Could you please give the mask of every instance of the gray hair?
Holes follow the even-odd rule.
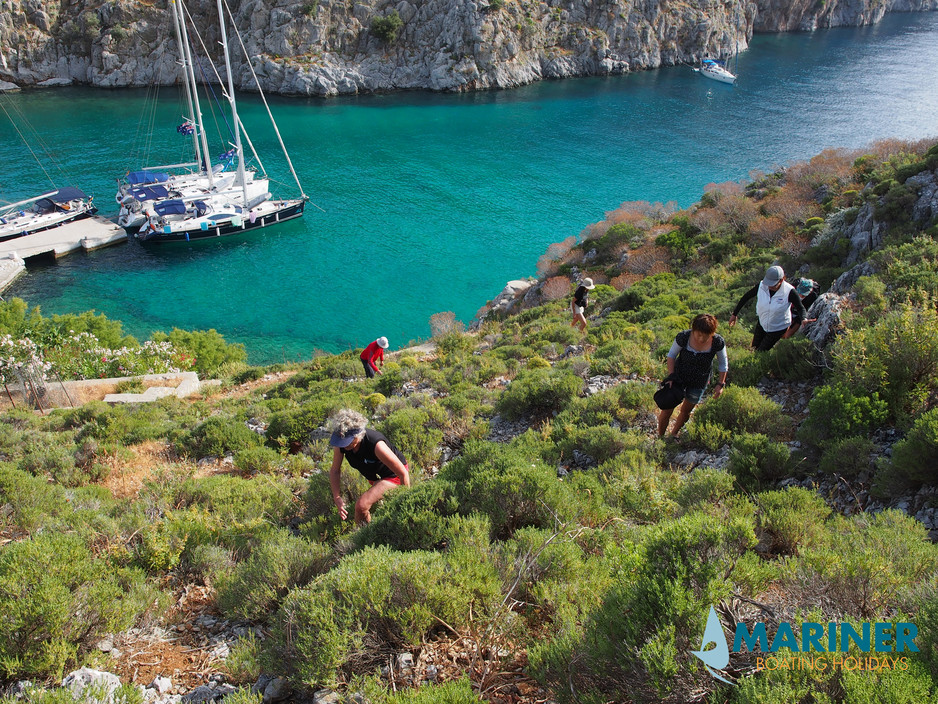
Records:
[[[353,434],[357,437],[364,436],[367,424],[367,420],[362,414],[350,409],[343,409],[334,413],[329,419],[329,426],[332,432],[337,432],[341,435],[347,437]]]

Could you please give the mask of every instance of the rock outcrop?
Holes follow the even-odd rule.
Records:
[[[264,91],[318,96],[404,89],[455,91],[514,87],[542,79],[611,74],[697,61],[704,56],[724,56],[746,47],[754,31],[780,31],[876,22],[889,10],[936,9],[938,0],[763,0],[707,0],[693,4],[638,0],[371,0],[239,0],[230,8],[250,58],[250,65],[241,54],[231,56],[238,87],[254,89],[253,68]],[[0,7],[0,79],[22,86],[80,83],[98,86],[144,86],[176,83],[180,71],[171,16],[163,5],[136,0],[81,0],[68,6],[44,0],[9,0]],[[218,34],[214,1],[194,0],[187,6],[207,48],[216,54]],[[400,18],[399,28],[381,38],[373,23],[393,16]],[[206,76],[214,76],[208,61],[221,64],[218,55],[202,59]]]

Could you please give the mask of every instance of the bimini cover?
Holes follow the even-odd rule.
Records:
[[[76,199],[84,199],[88,197],[80,189],[74,188],[62,188],[53,195],[40,199],[35,202],[35,210],[40,213],[47,213],[55,211],[59,204],[64,204]]]
[[[168,181],[170,177],[168,173],[161,172],[138,171],[140,172],[130,172],[127,176],[128,184],[135,185],[157,183],[162,183]]]
[[[70,187],[60,189],[56,194],[49,197],[52,200],[58,203],[64,203],[73,200],[87,198],[86,194],[78,188]]]
[[[181,214],[185,214],[186,210],[186,204],[181,200],[166,200],[157,203],[154,207],[156,213],[160,215]]]
[[[208,205],[203,201],[194,201],[193,205],[196,209],[196,214],[200,217],[204,216],[208,211]]]
[[[130,194],[138,201],[155,200],[163,199],[168,197],[168,190],[163,186],[158,185],[152,186],[135,188],[130,190]]]

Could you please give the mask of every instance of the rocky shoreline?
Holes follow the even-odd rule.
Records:
[[[938,0],[831,0],[824,3],[802,0],[710,0],[700,5],[618,1],[600,5],[589,0],[485,0],[413,2],[312,0],[300,3],[277,0],[244,0],[231,8],[251,65],[240,55],[232,56],[236,85],[254,91],[253,69],[263,90],[284,95],[325,96],[403,90],[465,91],[512,88],[545,79],[610,75],[698,61],[705,56],[727,56],[747,46],[754,32],[800,31],[877,23],[886,12],[938,10]],[[138,0],[116,0],[103,4],[85,2],[68,10],[46,0],[12,0],[0,7],[0,90],[33,86],[90,85],[100,87],[171,85],[178,81],[175,38],[169,14],[163,7]],[[214,2],[194,0],[188,6],[207,47],[217,46]],[[218,65],[220,56],[202,58],[206,75],[212,75],[209,60]],[[396,28],[392,33],[378,27],[389,18],[395,18]]]

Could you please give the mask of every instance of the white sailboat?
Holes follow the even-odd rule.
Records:
[[[234,146],[227,154],[237,167],[233,182],[216,182],[219,176],[208,169],[203,169],[208,186],[203,193],[183,192],[187,189],[176,189],[179,197],[150,201],[152,207],[142,208],[148,217],[135,235],[141,240],[148,242],[188,241],[223,236],[261,228],[301,216],[308,198],[303,191],[269,109],[268,114],[292,174],[302,197],[290,199],[274,199],[268,190],[269,180],[245,169],[242,140],[243,126],[238,117],[230,59],[223,0],[217,0],[222,48],[227,75],[227,96],[234,126]],[[186,58],[188,83],[187,94],[192,100],[192,111],[196,118],[194,138],[203,156],[209,152],[197,102],[197,93],[181,0],[172,0],[181,28],[177,28]],[[188,190],[203,188],[201,183],[195,183]],[[259,94],[267,106],[262,90]]]
[[[221,174],[231,163],[231,153],[222,154],[218,162],[210,170],[207,166],[208,146],[203,124],[185,18],[181,4],[171,0],[170,5],[184,79],[184,85],[188,114],[176,129],[177,133],[192,136],[192,147],[195,158],[192,162],[148,167],[128,173],[118,181],[117,201],[120,206],[117,223],[126,229],[135,231],[146,222],[154,204],[162,200],[189,197],[207,197],[213,190],[230,188],[234,181],[233,174]],[[251,179],[254,173],[250,171],[247,175]],[[191,167],[199,167],[195,172]]]
[[[700,68],[694,70],[699,70],[700,73],[706,77],[725,83],[734,84],[737,79],[735,75],[725,68],[722,62],[714,59],[703,59]]]
[[[36,197],[7,204],[0,204],[0,242],[45,230],[73,221],[92,216],[97,210],[93,204],[93,200],[78,188],[68,187],[49,192]]]

